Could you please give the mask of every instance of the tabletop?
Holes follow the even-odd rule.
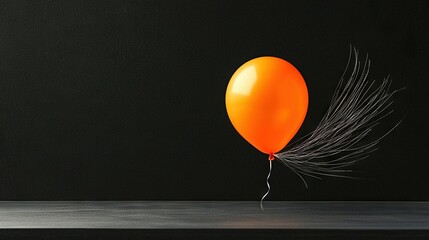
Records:
[[[155,230],[150,232],[152,237],[154,233],[166,233],[158,230],[173,230],[175,234],[211,231],[215,233],[221,232],[216,230],[235,230],[228,232],[245,233],[251,231],[263,230],[268,236],[279,233],[313,232],[317,231],[332,234],[336,232],[349,233],[353,231],[360,233],[367,231],[381,234],[387,231],[397,236],[400,231],[413,234],[428,236],[429,230],[429,202],[300,202],[268,201],[264,202],[264,211],[259,207],[259,202],[251,201],[2,201],[0,205],[0,234],[4,233],[22,236],[21,229],[46,230],[50,230],[50,234],[56,229],[63,231],[96,229],[99,233],[104,233],[109,230]],[[140,231],[138,233],[148,233]]]

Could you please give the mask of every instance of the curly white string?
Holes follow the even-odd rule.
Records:
[[[269,183],[269,179],[271,175],[272,169],[272,160],[269,160],[269,171],[268,175],[266,179],[267,191],[262,197],[260,201],[260,207],[263,212],[264,210],[263,205],[263,201],[265,198],[269,193],[271,188]]]

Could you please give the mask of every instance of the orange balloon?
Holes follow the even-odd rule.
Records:
[[[250,60],[237,69],[231,78],[226,91],[226,107],[228,115],[234,127],[249,143],[262,152],[270,155],[270,160],[274,159],[273,154],[283,149],[295,135],[302,124],[306,115],[308,104],[308,92],[304,79],[296,68],[288,62],[282,59],[275,57],[261,57]]]

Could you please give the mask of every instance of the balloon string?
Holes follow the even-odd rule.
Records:
[[[263,202],[265,198],[269,193],[271,188],[269,183],[269,179],[271,174],[272,168],[272,162],[271,160],[267,161],[269,162],[269,171],[268,175],[266,179],[267,191],[262,197],[260,201],[260,207],[262,211],[264,211]]]

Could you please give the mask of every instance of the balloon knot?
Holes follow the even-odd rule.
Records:
[[[268,159],[269,160],[271,161],[275,159],[273,154],[271,153],[270,152]]]

